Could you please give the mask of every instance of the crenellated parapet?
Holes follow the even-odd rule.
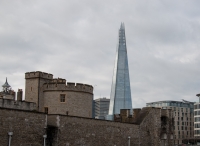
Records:
[[[49,79],[53,79],[53,75],[51,74],[39,71],[34,71],[36,72],[26,72],[25,75],[25,79],[36,78],[40,78]]]
[[[66,79],[59,78],[55,78],[53,79],[48,83],[51,84],[66,84]]]
[[[54,79],[50,82],[49,83],[45,83],[43,86],[43,90],[44,92],[51,91],[70,91],[83,92],[87,92],[93,94],[93,86],[87,84],[77,83],[67,82],[67,83],[66,85],[66,81],[67,80],[63,79],[57,78],[59,79]]]

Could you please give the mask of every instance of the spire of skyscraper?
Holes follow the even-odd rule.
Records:
[[[107,116],[107,120],[113,120],[113,116],[114,114],[118,114],[120,113],[120,109],[132,109],[131,90],[130,85],[129,72],[128,63],[127,50],[126,45],[125,28],[124,23],[121,23],[121,25],[119,31],[119,41],[118,48],[116,54],[115,64],[113,74],[113,78],[112,82],[110,100],[109,111],[109,115]]]

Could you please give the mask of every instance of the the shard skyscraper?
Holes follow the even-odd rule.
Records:
[[[132,112],[132,107],[131,92],[129,74],[128,62],[127,51],[126,42],[125,31],[125,27],[123,23],[122,23],[120,28],[119,31],[119,39],[118,46],[116,54],[115,64],[114,69],[112,82],[110,99],[109,112],[106,118],[108,120],[113,120],[113,115],[116,114],[120,114],[120,109],[131,109]]]

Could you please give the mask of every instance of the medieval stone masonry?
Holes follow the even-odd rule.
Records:
[[[53,79],[53,75],[46,73],[37,71],[35,72],[27,72],[25,75],[26,82],[25,91],[25,101],[31,102],[35,102],[37,107],[38,111],[43,112],[45,112],[49,114],[60,114],[76,116],[85,117],[92,117],[93,92],[93,87],[90,85],[79,83],[69,83],[69,81],[66,85],[66,80],[61,78]]]
[[[17,110],[2,108],[0,108],[0,143],[4,146],[8,145],[9,138],[7,133],[12,132],[12,136],[11,143],[12,146],[40,146],[44,145],[44,136],[48,136],[45,138],[47,146],[115,146],[127,146],[130,138],[130,145],[133,146],[162,146],[160,145],[173,146],[173,137],[170,136],[173,135],[172,124],[171,111],[157,108],[145,108],[141,110],[141,114],[138,115],[139,119],[137,124],[100,120],[89,118],[71,116],[54,114],[47,114],[22,110]]]
[[[135,109],[131,111],[128,109],[121,109],[120,114],[114,115],[114,121],[110,121],[94,119],[92,117],[93,87],[90,85],[78,83],[66,83],[66,80],[59,78],[55,79],[52,74],[37,71],[35,72],[29,72],[25,74],[26,83],[25,90],[25,101],[22,101],[22,90],[19,88],[17,100],[11,99],[7,99],[5,94],[0,100],[0,145],[5,146],[10,144],[12,146],[44,146],[42,145],[51,146],[127,146],[130,142],[130,146],[173,146],[173,128],[174,124],[171,109],[165,109],[150,107],[146,107],[142,109]],[[133,116],[129,114],[133,112]]]

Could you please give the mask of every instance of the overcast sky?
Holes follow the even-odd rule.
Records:
[[[25,83],[24,76],[25,72],[36,71],[41,71],[54,74],[54,78],[63,78],[70,82],[82,83],[89,84],[94,86],[94,98],[105,97],[110,98],[110,94],[118,35],[118,31],[121,21],[125,23],[128,56],[133,108],[143,107],[149,102],[164,100],[175,100],[179,101],[183,99],[191,101],[197,101],[196,93],[200,93],[200,19],[200,0],[139,0],[103,0],[99,1],[89,0],[43,0],[26,0],[8,1],[0,0],[0,85],[4,84],[6,76],[14,91],[21,87],[24,91]]]

